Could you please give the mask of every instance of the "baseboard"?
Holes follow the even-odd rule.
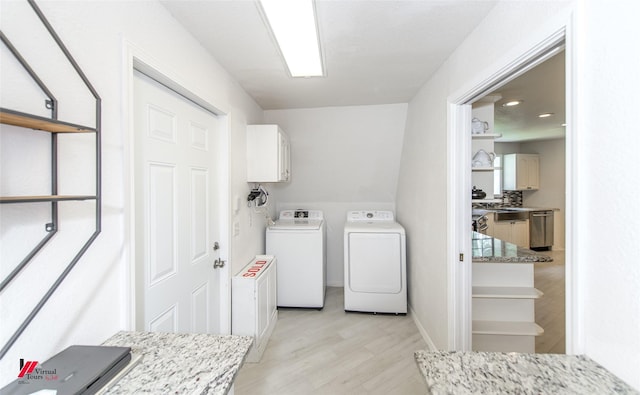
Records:
[[[426,330],[418,320],[414,310],[413,309],[411,305],[409,305],[409,309],[410,315],[411,316],[423,339],[427,345],[428,349],[428,351],[437,351],[438,349],[433,342],[428,334]]]

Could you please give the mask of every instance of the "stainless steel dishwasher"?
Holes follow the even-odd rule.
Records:
[[[552,210],[541,210],[539,211],[531,211],[529,224],[530,230],[530,248],[533,249],[548,250],[553,245],[554,233],[554,214]]]

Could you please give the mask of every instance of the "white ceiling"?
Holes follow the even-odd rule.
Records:
[[[510,142],[552,139],[565,137],[565,127],[561,125],[566,122],[565,101],[565,52],[563,51],[489,94],[502,97],[495,103],[494,118],[496,133],[501,133],[503,137],[495,141]],[[521,105],[510,107],[503,107],[502,104],[512,100],[523,100]],[[554,113],[550,118],[539,118],[538,115],[547,112]]]
[[[264,109],[310,108],[330,106],[408,103],[420,88],[495,5],[496,1],[482,0],[386,0],[382,1],[346,0],[316,0],[318,26],[327,77],[296,79],[289,77],[274,41],[263,20],[255,0],[160,0],[170,13],[204,46],[256,101]]]
[[[264,110],[336,106],[407,103],[495,5],[495,0],[315,0],[321,44],[327,76],[322,78],[293,78],[289,76],[276,44],[264,21],[256,0],[160,0],[172,15],[204,46],[256,101]],[[564,53],[553,57],[492,93],[503,97],[496,103],[495,130],[504,136],[497,141],[517,141],[559,138],[564,136],[565,113],[564,108]],[[501,103],[513,99],[525,100],[522,106],[502,108]],[[536,115],[547,111],[556,113],[552,118],[540,119]]]

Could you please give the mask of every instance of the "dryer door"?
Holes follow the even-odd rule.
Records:
[[[397,233],[350,233],[348,239],[348,285],[353,292],[377,293],[389,293],[394,294],[402,291],[402,259],[401,236]]]

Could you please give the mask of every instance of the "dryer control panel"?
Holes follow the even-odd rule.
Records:
[[[394,221],[394,216],[392,211],[378,210],[372,211],[351,211],[347,213],[347,222],[366,222],[389,221]]]

